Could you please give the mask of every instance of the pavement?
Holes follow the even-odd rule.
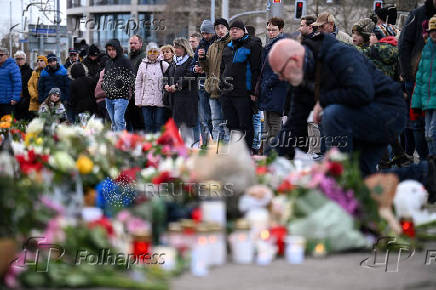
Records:
[[[403,289],[436,290],[436,243],[425,245],[423,251],[417,252],[409,258],[403,260],[407,255],[402,256],[401,261],[398,265],[398,272],[385,272],[385,266],[371,268],[360,266],[361,261],[369,257],[373,257],[371,252],[333,254],[324,258],[306,258],[303,264],[295,265],[288,264],[284,259],[277,259],[271,264],[266,266],[252,265],[237,265],[231,263],[211,269],[207,277],[194,277],[188,272],[173,279],[171,290],[189,290],[204,289],[211,290],[226,289],[249,290],[261,290],[265,289],[282,290],[296,289],[301,290],[330,289],[358,290],[362,289],[399,290]],[[425,264],[428,250],[433,250],[432,254],[433,258],[429,266]],[[398,254],[389,263],[389,269],[394,271]],[[383,252],[381,257],[386,257]]]

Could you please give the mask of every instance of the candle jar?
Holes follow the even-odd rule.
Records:
[[[259,238],[256,242],[256,246],[257,256],[256,260],[257,264],[262,265],[267,265],[271,263],[274,257],[275,251],[274,240],[271,236],[269,230],[262,230],[260,233]]]
[[[304,237],[300,236],[287,236],[285,239],[286,246],[285,253],[286,260],[291,264],[300,264],[304,261],[304,257],[305,247],[306,241]]]
[[[209,237],[209,230],[203,223],[197,226],[195,235],[193,237],[193,241],[191,251],[191,271],[194,276],[204,276],[208,275],[209,271],[209,260],[210,256]]]
[[[235,231],[230,235],[229,240],[231,245],[232,259],[234,263],[241,264],[249,264],[253,262],[254,254],[254,244],[252,239],[250,235],[250,226],[246,220],[241,219],[236,222]]]
[[[275,226],[271,228],[270,227],[270,232],[276,243],[277,248],[277,252],[279,256],[283,256],[285,251],[285,241],[284,241],[287,234],[287,229],[283,226]]]
[[[226,260],[226,254],[227,252],[226,247],[226,243],[225,234],[223,229],[220,224],[215,223],[211,223],[209,226],[209,238],[210,256],[209,265],[221,265],[225,264]]]
[[[413,238],[416,236],[414,223],[412,218],[410,217],[404,217],[400,219],[400,224],[404,235],[409,236],[407,237]]]
[[[179,222],[181,223],[182,231],[182,240],[183,245],[181,249],[182,252],[186,251],[191,246],[194,241],[195,229],[196,225],[193,219],[183,219]]]
[[[184,247],[184,242],[182,230],[182,226],[178,223],[177,222],[173,222],[169,224],[169,225],[167,233],[163,236],[162,240],[164,244],[168,245],[177,249],[180,249]]]
[[[151,243],[151,233],[148,231],[138,231],[133,234],[132,244],[133,252],[134,256],[135,254],[136,260],[140,263],[146,263],[146,259],[151,259],[151,254],[149,251]]]
[[[312,256],[316,258],[321,258],[325,257],[327,253],[326,250],[325,242],[322,240],[315,242],[315,244],[312,252]]]

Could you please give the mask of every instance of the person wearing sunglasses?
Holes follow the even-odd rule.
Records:
[[[20,70],[18,66],[15,62],[13,58],[9,58],[9,49],[0,47],[0,113],[0,117],[11,114],[14,110],[14,106],[19,102],[22,88],[21,83],[21,75]]]
[[[154,43],[149,43],[146,48],[147,57],[142,60],[137,73],[135,83],[135,105],[141,109],[143,115],[145,128],[145,133],[158,133],[165,122],[165,110],[163,100],[163,79],[168,68],[169,64],[161,59],[158,45]]]
[[[25,120],[30,121],[33,117],[29,110],[30,100],[30,95],[28,89],[28,82],[32,74],[32,70],[30,66],[26,62],[26,55],[24,51],[18,50],[14,55],[15,60],[20,69],[22,82],[22,90],[21,97],[19,103],[15,107],[15,113],[14,117],[18,120]]]
[[[30,98],[29,111],[35,114],[38,112],[40,106],[38,102],[38,83],[42,70],[46,67],[48,62],[46,57],[43,55],[39,55],[37,58],[37,62],[35,70],[32,72],[32,76],[28,82],[28,89],[30,96]]]

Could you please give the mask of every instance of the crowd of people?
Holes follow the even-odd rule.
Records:
[[[82,54],[71,48],[66,63],[62,66],[54,54],[38,57],[35,69],[31,70],[22,51],[8,59],[8,49],[0,48],[0,116],[14,112],[16,118],[30,120],[38,111],[50,112],[71,123],[76,122],[80,113],[88,112],[111,122],[113,130],[142,130],[147,133],[156,133],[171,116],[174,120],[188,146],[206,146],[210,140],[228,142],[233,131],[240,131],[247,146],[253,154],[267,154],[273,150],[290,158],[294,157],[295,147],[308,151],[310,140],[307,129],[308,120],[318,125],[321,135],[321,155],[333,145],[347,152],[359,151],[361,172],[366,175],[382,170],[394,170],[401,178],[412,177],[423,182],[432,194],[436,193],[436,88],[436,74],[433,62],[436,39],[436,0],[427,0],[424,5],[411,12],[401,32],[394,24],[388,8],[381,8],[354,24],[350,35],[338,29],[334,15],[327,13],[302,18],[298,33],[284,34],[285,20],[275,17],[266,22],[266,42],[264,46],[251,27],[238,20],[228,23],[226,19],[203,20],[199,32],[190,33],[189,37],[177,37],[172,43],[160,47],[155,43],[144,44],[140,35],[134,35],[129,39],[130,53],[125,55],[118,39],[109,40],[103,51],[93,44]],[[413,165],[415,150],[421,162]]]

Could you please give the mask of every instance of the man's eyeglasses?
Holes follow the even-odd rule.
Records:
[[[0,54],[0,58],[4,56],[5,55],[7,54]]]
[[[15,58],[17,61],[24,60],[24,58]]]

